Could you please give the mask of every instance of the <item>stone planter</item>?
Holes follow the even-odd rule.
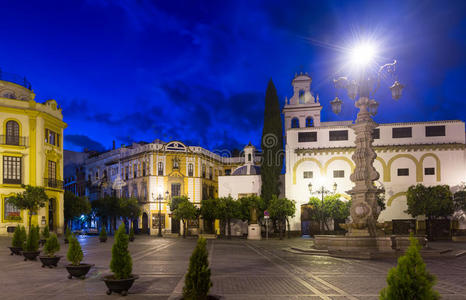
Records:
[[[113,292],[118,293],[125,297],[128,293],[128,291],[131,287],[136,279],[140,278],[139,277],[138,275],[131,275],[131,277],[127,279],[114,279],[114,275],[107,275],[109,276],[104,276],[102,280],[104,281],[108,289],[106,293],[109,295]]]
[[[102,243],[105,243],[107,240],[106,236],[105,238],[103,238],[99,237],[99,241]]]
[[[69,274],[68,277],[68,279],[72,279],[72,277],[81,278],[79,279],[84,279],[86,274],[88,273],[90,269],[93,265],[91,264],[81,264],[77,266],[70,264],[65,266]]]
[[[46,256],[39,256],[39,260],[40,259],[42,263],[42,267],[46,267],[46,266],[50,268],[55,267],[57,267],[57,265],[61,257],[62,256],[52,256],[54,257]]]
[[[24,261],[29,260],[37,260],[37,257],[40,253],[40,251],[22,251],[22,253],[24,257]]]
[[[7,247],[9,248],[11,252],[10,255],[21,255],[22,253],[22,247]]]

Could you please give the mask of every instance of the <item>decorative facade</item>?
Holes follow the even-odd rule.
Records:
[[[380,175],[377,185],[385,189],[386,208],[379,216],[378,222],[413,220],[405,211],[407,207],[405,194],[409,186],[421,183],[428,186],[432,185],[447,184],[455,191],[466,181],[466,160],[465,123],[457,119],[448,121],[416,122],[378,124],[373,133],[375,151],[377,156],[374,163],[375,169]],[[349,192],[355,184],[349,179],[355,167],[352,157],[355,150],[355,134],[352,121],[322,122],[320,118],[321,107],[318,97],[314,98],[310,89],[312,79],[308,75],[301,74],[293,79],[294,94],[290,101],[287,101],[283,110],[286,134],[286,158],[285,193],[287,198],[296,200],[298,209],[295,217],[291,223],[292,229],[306,231],[301,222],[301,205],[306,204],[311,196],[308,186],[309,182],[314,187],[319,189],[323,186],[330,191],[333,184],[337,182],[337,193],[350,200]]]
[[[66,127],[66,123],[64,123],[61,109],[55,100],[48,100],[44,103],[36,102],[34,93],[29,82],[15,75],[2,72],[0,76],[0,158],[1,179],[0,190],[1,204],[0,211],[1,215],[0,234],[4,235],[13,231],[18,224],[27,225],[27,211],[20,211],[7,203],[6,199],[16,193],[24,191],[21,185],[43,186],[50,199],[45,207],[39,209],[38,214],[32,216],[32,223],[38,225],[42,228],[47,226],[58,234],[62,233],[64,224],[63,211],[63,131]]]

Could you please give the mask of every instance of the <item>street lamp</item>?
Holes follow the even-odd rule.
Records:
[[[397,81],[395,74],[396,60],[392,63],[385,64],[379,67],[377,72],[373,67],[375,63],[374,58],[376,53],[375,48],[368,44],[364,44],[355,48],[351,53],[351,59],[352,65],[358,68],[358,76],[354,79],[349,79],[346,77],[342,77],[334,79],[334,85],[337,90],[342,89],[346,90],[350,99],[355,100],[355,105],[359,110],[356,121],[351,127],[355,132],[356,137],[355,141],[356,147],[352,158],[355,163],[355,168],[353,174],[349,178],[356,184],[349,193],[352,195],[352,202],[350,212],[353,224],[359,225],[355,228],[367,228],[367,235],[374,237],[376,234],[376,227],[377,203],[376,199],[377,189],[374,185],[374,181],[379,180],[379,175],[372,164],[377,156],[372,146],[373,138],[370,133],[379,125],[370,118],[377,114],[379,103],[373,99],[375,94],[381,85],[381,79],[389,75],[395,78],[393,85],[389,87],[393,99],[397,100],[401,97],[404,86]],[[333,113],[338,114],[341,110],[342,101],[337,97],[331,103]],[[349,234],[352,235],[352,227],[350,227]]]
[[[162,222],[161,210],[161,206],[163,198],[160,192],[157,198],[159,206],[158,215],[158,237],[162,237],[162,227],[161,220]],[[156,199],[153,193],[152,192],[152,196],[155,201]]]
[[[308,184],[308,188],[311,195],[314,194],[321,194],[322,208],[323,209],[324,203],[324,196],[328,194],[335,194],[337,189],[337,183],[335,182],[332,186],[332,190],[333,191],[327,190],[323,183],[320,188],[319,188],[315,191],[313,191],[313,186],[311,182]],[[320,224],[321,230],[322,232],[323,230],[323,223]],[[322,210],[322,214],[323,214],[323,212]],[[322,219],[323,219],[323,217],[322,215]]]

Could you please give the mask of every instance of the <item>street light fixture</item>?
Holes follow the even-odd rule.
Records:
[[[313,191],[313,186],[311,182],[308,185],[308,187],[310,194],[319,194],[321,195],[321,199],[322,207],[323,209],[324,203],[324,196],[328,194],[335,194],[335,193],[337,189],[337,183],[335,182],[332,186],[332,191],[326,189],[323,183],[322,186],[315,191]],[[322,232],[323,230],[323,223],[320,224],[321,230]]]
[[[158,214],[158,237],[163,237],[162,232],[162,227],[161,220],[162,222],[161,210],[161,206],[163,198],[160,192],[157,198],[155,198],[153,193],[152,192],[152,196],[154,200],[158,200],[159,207]]]

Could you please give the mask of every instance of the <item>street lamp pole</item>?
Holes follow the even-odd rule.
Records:
[[[158,212],[159,226],[158,226],[159,228],[158,237],[162,237],[162,227],[161,220],[162,222],[161,209],[162,197],[160,193],[158,197],[159,204],[159,208]]]
[[[323,222],[324,214],[323,210],[324,204],[324,196],[328,194],[335,194],[336,192],[337,187],[337,183],[335,183],[332,185],[333,191],[333,193],[325,188],[325,186],[323,185],[318,189],[314,192],[312,190],[312,183],[310,183],[309,182],[308,187],[310,194],[320,194],[321,196],[321,201],[322,205],[321,212],[321,217],[320,228],[321,232],[323,232],[324,226]]]
[[[374,95],[380,86],[382,77],[387,74],[394,76],[397,62],[382,65],[375,74],[370,74],[368,63],[371,61],[362,55],[366,54],[361,52],[359,58],[365,60],[365,65],[361,66],[359,76],[354,80],[350,80],[345,77],[334,79],[335,88],[347,90],[349,98],[354,100],[359,96],[358,100],[354,104],[359,110],[355,123],[351,126],[356,135],[355,143],[356,148],[352,158],[355,163],[355,168],[353,174],[349,177],[356,185],[348,192],[352,197],[352,202],[350,211],[352,222],[348,229],[350,235],[364,235],[374,237],[376,236],[376,224],[377,206],[376,195],[378,192],[374,182],[379,179],[379,173],[374,169],[373,162],[377,156],[372,146],[373,140],[372,131],[379,125],[370,117],[376,115],[379,103],[373,99]],[[390,88],[393,100],[397,100],[401,97],[402,89],[405,87],[397,81],[395,76],[395,82]],[[341,110],[342,101],[337,97],[331,102],[333,113],[338,114]]]

